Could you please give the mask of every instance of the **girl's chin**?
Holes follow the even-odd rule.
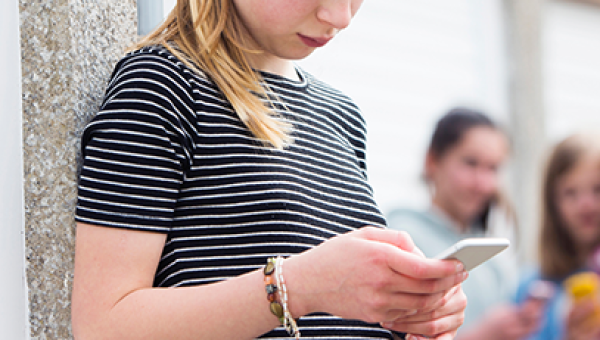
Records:
[[[578,234],[576,238],[579,241],[577,242],[580,246],[587,247],[594,246],[598,245],[598,244],[600,240],[600,231],[598,230],[587,230],[588,232],[581,230]]]

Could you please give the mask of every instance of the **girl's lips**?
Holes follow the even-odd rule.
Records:
[[[321,47],[327,44],[331,39],[332,38],[315,38],[309,37],[299,34],[298,35],[305,45],[315,48],[317,47]]]

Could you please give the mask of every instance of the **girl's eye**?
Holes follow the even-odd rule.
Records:
[[[478,163],[476,159],[468,157],[464,158],[463,159],[463,163],[470,167],[472,167],[474,168],[478,166]]]
[[[577,190],[573,188],[568,188],[564,190],[562,194],[563,197],[571,199],[576,197],[577,193]]]

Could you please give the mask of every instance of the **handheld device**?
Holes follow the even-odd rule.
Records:
[[[463,263],[466,271],[470,271],[499,253],[509,247],[510,241],[504,238],[467,238],[458,242],[437,256],[436,259],[457,259]]]

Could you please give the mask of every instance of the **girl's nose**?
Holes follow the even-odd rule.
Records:
[[[498,189],[498,180],[496,172],[481,169],[475,173],[476,179],[476,184],[478,189],[483,193],[487,195],[493,195]]]
[[[353,8],[353,0],[324,0],[322,3],[317,12],[317,17],[320,21],[325,23],[336,29],[341,30],[346,28],[350,23],[355,11]]]

